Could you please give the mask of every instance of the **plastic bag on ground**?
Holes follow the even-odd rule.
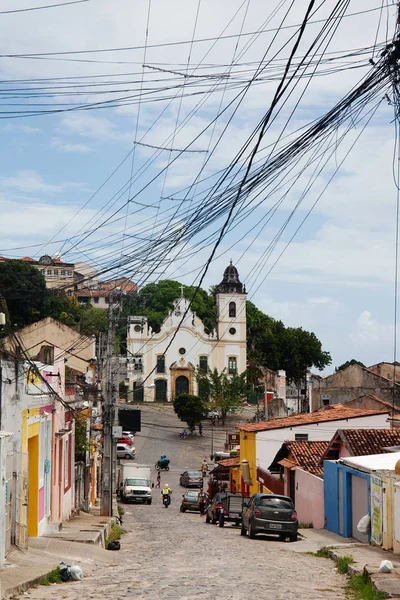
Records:
[[[380,573],[390,573],[393,569],[393,565],[391,561],[387,560],[383,560],[380,565],[379,570]]]
[[[75,581],[82,580],[83,580],[83,572],[80,566],[71,566],[69,569],[71,577],[71,579]]]
[[[366,534],[369,532],[370,528],[371,519],[369,515],[365,514],[360,520],[357,526],[357,530],[361,533]]]

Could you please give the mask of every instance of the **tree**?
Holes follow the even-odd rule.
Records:
[[[347,361],[338,367],[335,367],[335,372],[343,371],[344,370],[351,366],[356,365],[356,364],[364,368],[365,368],[365,365],[361,362],[356,360],[356,359],[352,359],[349,361]]]
[[[108,313],[106,309],[95,308],[91,306],[86,306],[88,307],[83,307],[80,318],[80,323],[79,327],[80,331],[83,335],[90,336],[94,335],[98,337],[100,333],[107,331],[108,325]]]
[[[225,369],[220,374],[216,368],[207,372],[198,370],[196,375],[199,385],[202,389],[209,399],[209,408],[220,413],[222,422],[224,424],[228,411],[234,412],[241,406],[249,390],[245,372],[240,375],[227,376]]]
[[[181,284],[173,280],[163,280],[157,283],[152,283],[148,284],[141,289],[139,293],[126,299],[121,313],[121,317],[125,317],[129,315],[141,315],[147,317],[150,325],[155,332],[159,331],[163,321],[167,316],[169,311],[173,310],[173,301],[181,296]],[[204,290],[200,289],[194,297],[196,287],[183,285],[183,296],[189,300],[194,299],[191,308],[203,322],[208,333],[212,332],[216,325],[216,310],[214,297],[210,295]]]
[[[46,292],[46,284],[43,275],[34,267],[28,263],[20,260],[8,260],[0,264],[0,294],[5,300],[11,320],[11,325],[15,324],[20,327],[32,323],[41,319],[43,302]]]
[[[188,394],[179,394],[174,401],[174,410],[180,420],[186,422],[191,432],[193,432],[196,425],[200,423],[207,415],[207,410],[205,405],[199,396]]]

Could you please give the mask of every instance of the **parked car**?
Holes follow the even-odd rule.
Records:
[[[208,419],[212,419],[221,418],[222,415],[221,412],[217,411],[213,410],[215,411],[210,411],[207,413],[207,417]]]
[[[133,440],[128,436],[123,434],[122,437],[117,440],[117,443],[120,444],[125,444],[131,446],[133,446]]]
[[[187,490],[182,497],[182,502],[180,508],[180,512],[184,512],[187,510],[196,511],[200,511],[199,500],[199,492],[195,490]]]
[[[203,479],[202,475],[200,471],[186,471],[180,475],[180,485],[184,487],[196,487],[203,488]]]
[[[130,438],[132,441],[133,443],[134,439],[134,433],[130,431],[123,431],[122,434],[125,438],[125,436]]]
[[[241,535],[246,535],[247,531],[250,538],[254,538],[257,533],[278,535],[284,541],[288,536],[291,542],[297,541],[298,529],[298,519],[293,502],[290,497],[271,494],[259,494],[252,496],[249,502],[244,505],[242,518]]]
[[[136,452],[135,448],[124,443],[118,443],[117,446],[117,458],[130,459],[134,459],[135,457]]]
[[[206,515],[206,522],[214,524],[218,522],[219,518],[219,514],[223,507],[222,500],[228,496],[228,492],[218,492],[213,498],[210,504],[208,505]]]

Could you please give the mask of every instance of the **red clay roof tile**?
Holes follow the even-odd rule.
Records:
[[[325,410],[311,413],[293,415],[289,417],[280,418],[262,422],[245,424],[237,426],[237,429],[248,432],[254,432],[271,430],[323,422],[348,419],[366,416],[370,416],[382,414],[390,410],[371,410],[359,408],[355,408],[347,407],[342,404],[335,404],[325,408]]]
[[[291,441],[286,443],[286,446],[289,451],[289,460],[291,460],[306,471],[316,475],[323,475],[323,467],[321,464],[321,458],[327,450],[330,441]]]

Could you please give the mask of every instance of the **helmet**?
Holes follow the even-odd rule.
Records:
[[[164,487],[169,487],[168,483],[166,483],[165,482]]]

